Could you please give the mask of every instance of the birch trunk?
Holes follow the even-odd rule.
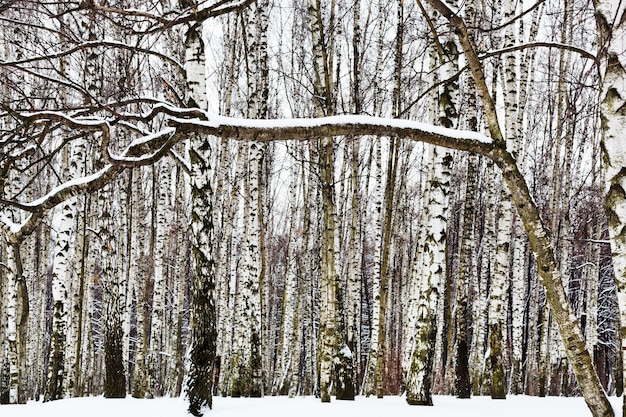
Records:
[[[190,154],[192,166],[191,179],[192,201],[192,212],[191,225],[193,237],[194,268],[193,279],[193,304],[192,311],[193,329],[190,367],[187,384],[187,397],[189,401],[189,412],[195,416],[201,416],[207,407],[212,408],[212,393],[214,378],[216,348],[215,283],[215,264],[213,256],[214,233],[212,208],[213,202],[213,173],[211,165],[212,147],[206,136],[200,134],[192,133],[190,138],[191,144]],[[187,74],[188,106],[207,109],[204,44],[201,37],[200,27],[191,27],[185,36],[185,66]]]
[[[185,339],[186,333],[184,324],[186,303],[185,298],[187,290],[187,279],[190,269],[191,252],[190,237],[188,231],[189,218],[188,211],[189,196],[185,185],[189,183],[189,179],[181,169],[177,169],[175,177],[176,184],[175,189],[175,207],[174,212],[178,235],[172,251],[177,255],[174,268],[174,275],[175,281],[172,299],[173,320],[175,325],[175,334],[172,341],[172,347],[173,353],[169,359],[170,366],[169,377],[169,395],[176,397],[181,395],[185,370],[185,358],[186,350]]]
[[[148,353],[149,339],[149,307],[148,303],[151,287],[149,276],[152,268],[148,265],[137,265],[142,260],[148,258],[154,251],[154,239],[149,231],[153,229],[147,225],[153,221],[155,211],[141,210],[137,206],[134,210],[139,239],[132,248],[133,261],[135,265],[132,269],[139,275],[134,278],[134,292],[137,300],[136,323],[135,363],[133,377],[132,396],[136,398],[144,398],[147,390],[147,369],[146,358]],[[148,180],[148,174],[153,171],[139,169],[137,172],[139,177],[134,184],[134,193],[137,197],[142,195],[142,183],[154,184]],[[154,195],[153,188],[150,192]]]
[[[437,318],[446,270],[445,245],[446,216],[449,193],[450,169],[452,158],[449,153],[438,148],[428,146],[429,157],[426,159],[432,161],[430,168],[432,177],[428,183],[427,200],[425,206],[427,222],[426,235],[423,241],[417,249],[416,259],[422,259],[422,265],[415,265],[412,274],[412,279],[419,283],[419,295],[416,314],[416,331],[415,344],[411,358],[411,363],[406,383],[407,394],[406,401],[412,405],[432,405],[431,387],[433,375],[434,348],[437,328]]]
[[[366,375],[365,396],[376,394],[376,383],[377,359],[379,355],[380,330],[381,312],[381,285],[382,271],[381,266],[382,238],[382,215],[383,197],[382,182],[383,182],[382,163],[381,138],[376,138],[374,143],[375,165],[375,184],[373,192],[374,208],[373,214],[374,218],[374,242],[373,267],[374,275],[372,278],[372,312],[370,336],[370,345]]]
[[[472,293],[473,304],[479,304],[481,294],[478,290],[478,270],[475,257],[476,247],[476,215],[478,208],[477,188],[478,184],[478,165],[479,161],[477,155],[468,155],[467,160],[466,181],[464,201],[462,231],[460,247],[459,274],[457,284],[456,342],[455,363],[455,385],[456,395],[460,398],[470,398],[472,386],[470,376],[470,348],[477,345],[471,345],[469,323],[473,324],[473,332],[478,333],[479,322],[468,320],[473,317],[468,304],[468,293]],[[465,80],[465,98],[467,109],[464,121],[467,129],[473,131],[478,130],[476,99],[476,88],[468,76]],[[465,6],[465,16],[470,25],[475,26],[477,22],[477,5],[475,0],[469,0]],[[480,365],[480,361],[472,362],[477,369]]]
[[[355,371],[355,381],[358,387],[361,372],[360,367],[361,345],[361,334],[360,330],[361,318],[361,263],[363,248],[359,219],[361,213],[359,209],[361,195],[360,190],[359,172],[360,152],[360,138],[351,137],[350,145],[350,177],[349,188],[350,192],[349,213],[347,284],[346,310],[347,324],[347,344],[352,354],[352,366]],[[361,6],[360,1],[356,1],[353,6],[353,37],[352,41],[353,55],[352,78],[352,98],[355,114],[360,114],[362,110],[360,66],[361,62]]]
[[[456,28],[458,38],[462,46],[484,105],[486,122],[494,143],[499,144],[498,148],[492,155],[494,160],[503,172],[503,177],[513,197],[513,201],[521,217],[532,248],[535,254],[539,270],[546,292],[547,300],[554,312],[569,360],[574,370],[580,387],[588,406],[595,417],[612,416],[613,411],[601,386],[590,356],[586,348],[580,326],[573,314],[563,287],[561,273],[557,268],[554,253],[550,244],[550,237],[544,226],[537,207],[534,203],[527,185],[517,166],[514,158],[503,147],[503,135],[499,125],[494,105],[486,85],[483,69],[477,58],[475,47],[464,21],[439,0],[428,0],[430,4],[442,13]]]
[[[124,398],[126,394],[126,381],[122,355],[122,341],[121,322],[122,308],[120,304],[120,282],[118,273],[117,254],[119,243],[115,237],[117,235],[114,224],[114,219],[118,218],[117,201],[111,202],[117,199],[111,186],[106,186],[100,193],[98,201],[99,228],[98,237],[100,264],[100,280],[103,286],[102,300],[103,304],[104,352],[105,371],[104,392],[105,398]]]
[[[505,368],[505,337],[507,310],[505,298],[509,291],[511,268],[510,258],[512,249],[511,242],[514,242],[514,226],[512,197],[507,187],[503,185],[500,201],[497,229],[497,247],[495,260],[494,271],[489,299],[489,343],[491,378],[491,396],[495,399],[506,399],[507,387]],[[516,122],[517,118],[517,101],[516,58],[515,53],[508,53],[505,58],[504,75],[505,95],[506,143],[507,149],[512,155],[517,156],[518,151]],[[515,44],[514,24],[509,24],[505,30],[504,47],[508,47]],[[515,2],[505,2],[504,21],[508,22],[515,14],[516,6]]]
[[[432,405],[431,387],[434,374],[434,367],[435,346],[441,297],[446,276],[446,254],[447,250],[446,235],[447,212],[450,193],[451,169],[453,158],[449,151],[440,148],[427,146],[430,156],[427,160],[432,161],[429,169],[431,176],[426,185],[426,199],[424,207],[426,228],[424,240],[419,247],[415,259],[421,259],[423,263],[413,270],[413,279],[419,282],[419,294],[417,314],[415,347],[413,351],[409,373],[407,377],[407,402],[412,405]],[[446,128],[458,127],[458,115],[456,107],[458,99],[458,83],[452,79],[458,68],[458,48],[454,38],[446,37],[442,42],[443,50],[438,52],[445,61],[441,68],[441,79],[447,80],[438,96],[435,104],[438,111],[438,124]],[[431,66],[435,65],[435,58],[431,54]]]
[[[380,285],[379,302],[380,306],[378,324],[375,385],[377,398],[382,398],[384,393],[385,371],[385,356],[387,352],[386,343],[386,324],[389,283],[391,274],[390,261],[393,209],[393,204],[395,200],[395,191],[399,154],[399,139],[392,137],[390,141],[384,202],[381,257],[380,268]],[[395,117],[399,115],[402,102],[401,86],[402,82],[404,31],[404,0],[398,0],[397,6],[397,21],[394,64],[394,82],[393,107],[392,111]]]
[[[87,275],[87,261],[89,250],[89,243],[87,237],[88,218],[90,207],[91,197],[86,197],[83,204],[82,213],[80,217],[80,230],[77,235],[78,243],[76,248],[75,267],[78,283],[75,283],[72,290],[73,304],[72,310],[73,314],[71,322],[72,345],[68,347],[68,353],[66,361],[66,392],[72,396],[77,397],[82,395],[83,383],[84,378],[81,374],[84,346],[83,342],[85,331],[85,295]]]
[[[8,404],[22,404],[26,402],[26,376],[24,372],[26,356],[25,347],[25,337],[27,328],[29,308],[28,295],[22,264],[20,243],[22,243],[22,239],[18,239],[5,233],[4,240],[6,244],[6,282],[5,287],[6,329],[5,338],[6,336],[7,359],[9,371],[8,380]],[[3,194],[7,196],[12,196],[18,193],[21,180],[15,175],[8,174],[8,181],[0,183],[4,185]],[[16,210],[9,208],[1,215],[6,216],[14,223],[19,224],[22,220],[20,213]]]
[[[468,283],[473,281],[476,274],[473,263],[475,233],[474,235],[475,221],[475,207],[477,203],[476,194],[476,180],[478,172],[477,166],[478,162],[476,155],[469,155],[467,163],[467,175],[463,216],[463,223],[460,260],[459,261],[459,274],[457,282],[456,340],[455,365],[455,385],[456,395],[460,398],[470,398],[471,391],[469,365],[468,304]],[[479,302],[475,298],[473,302]]]
[[[155,238],[155,248],[153,260],[153,297],[151,328],[150,332],[147,371],[147,390],[145,394],[149,399],[162,394],[163,363],[165,320],[166,266],[166,241],[170,238],[169,229],[174,220],[170,202],[171,182],[171,165],[169,160],[165,157],[155,169],[158,169],[157,182],[153,184],[158,198],[152,203],[156,205]]]
[[[277,356],[277,368],[275,374],[272,392],[273,395],[286,395],[293,396],[294,373],[297,373],[298,362],[293,352],[298,350],[297,342],[299,329],[298,320],[299,293],[297,255],[297,241],[299,237],[294,227],[296,220],[298,202],[297,197],[299,167],[295,163],[292,169],[289,190],[289,198],[291,221],[288,238],[285,278],[285,284],[283,294],[280,335]]]
[[[19,282],[23,279],[20,271],[19,246],[7,242],[7,267],[8,265],[6,288],[6,309],[7,323],[6,338],[8,346],[9,379],[8,388],[8,404],[16,404],[24,402],[23,397],[23,390],[20,360],[20,324],[19,315],[20,303],[18,291]]]
[[[320,139],[318,144],[322,205],[322,245],[320,290],[321,298],[319,364],[320,396],[322,402],[330,402],[331,386],[334,381],[338,399],[354,399],[353,371],[350,366],[352,355],[345,343],[338,321],[336,269],[336,249],[335,244],[336,220],[334,160],[334,143],[331,137]],[[323,24],[321,2],[317,0],[309,0],[308,5],[309,22],[312,38],[314,78],[313,85],[315,114],[319,116],[334,114],[333,83],[333,71],[334,37],[329,33],[325,33]],[[331,21],[328,26],[333,29],[333,21],[335,4],[332,0],[330,6]]]
[[[626,66],[622,58],[625,52],[626,24],[625,19],[626,5],[617,1],[600,1],[595,4],[596,10],[596,21],[598,26],[601,87],[601,95],[602,147],[605,172],[606,205],[618,301],[620,329],[619,334],[620,344],[617,349],[626,350],[626,229],[624,225],[626,221],[626,175],[624,171],[626,164],[626,149],[623,144],[623,133],[626,128],[626,83]],[[622,355],[622,363],[617,365],[626,370],[626,355]],[[626,397],[625,397],[622,413],[626,416]]]
[[[76,333],[76,326],[80,321],[81,317],[75,318],[69,315],[69,295],[72,272],[72,255],[75,239],[75,228],[78,211],[77,206],[77,198],[75,197],[66,201],[61,207],[60,219],[57,228],[57,236],[54,249],[52,273],[53,326],[47,394],[47,400],[55,400],[71,394],[74,387],[75,351],[76,343],[74,338],[67,339],[67,329],[69,324]],[[85,154],[85,143],[80,139],[72,143],[70,148],[69,169],[69,180],[82,177]],[[69,342],[68,357],[64,356],[68,340]],[[64,381],[64,376],[69,373],[69,380]]]
[[[248,307],[250,314],[249,326],[251,331],[249,343],[251,348],[249,359],[250,386],[248,395],[255,397],[263,396],[264,385],[263,381],[264,377],[263,362],[261,356],[264,344],[262,331],[263,303],[261,294],[264,287],[264,245],[263,212],[264,190],[262,176],[263,162],[265,151],[265,144],[252,142],[249,149],[249,173],[250,191],[248,197],[250,208],[249,216],[246,220],[249,224],[247,247],[250,285],[250,295]],[[254,87],[256,99],[251,103],[257,107],[253,111],[252,118],[260,117],[264,118],[268,113],[260,108],[267,106],[267,98],[262,96],[264,88],[259,79]],[[261,48],[263,42],[267,48],[267,42],[257,38],[258,46],[251,48],[254,55],[251,61],[257,61],[253,66],[255,74],[261,70],[260,60]],[[260,20],[267,20],[266,7],[263,13],[263,6],[258,6],[256,26],[261,25]],[[265,36],[262,32],[258,37]]]

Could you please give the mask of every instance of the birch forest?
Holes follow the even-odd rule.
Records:
[[[433,405],[432,395],[479,396],[584,396],[593,417],[613,417],[607,395],[623,395],[626,325],[626,4],[613,0],[0,0],[0,404],[83,396],[132,397],[187,396],[192,415],[205,415],[220,396],[246,397],[315,395],[325,402],[364,396],[404,395],[409,405]]]

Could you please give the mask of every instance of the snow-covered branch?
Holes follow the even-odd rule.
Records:
[[[173,118],[169,120],[170,126],[176,126],[179,131],[191,132],[191,131],[240,140],[251,141],[312,140],[323,137],[352,135],[357,136],[390,136],[429,143],[440,146],[487,155],[491,152],[493,145],[491,139],[480,133],[444,128],[415,121],[355,115],[334,116],[318,118],[265,120],[239,119],[206,114],[208,120]]]
[[[95,192],[111,181],[127,167],[152,164],[169,152],[173,145],[193,132],[248,141],[312,140],[324,137],[352,135],[397,137],[477,153],[491,157],[496,147],[489,138],[476,132],[448,129],[414,121],[351,115],[304,119],[251,120],[218,116],[196,109],[188,109],[159,104],[146,114],[135,116],[139,120],[152,120],[158,115],[165,115],[170,127],[156,133],[143,136],[135,140],[119,155],[112,154],[108,147],[111,136],[110,122],[105,119],[75,117],[59,112],[39,112],[19,115],[24,124],[45,123],[55,121],[73,129],[102,133],[101,150],[108,164],[98,172],[61,184],[42,197],[29,203],[2,202],[7,205],[29,212],[29,217],[20,225],[11,224],[4,216],[0,221],[9,241],[16,242],[33,231],[44,215],[57,205],[68,199],[81,193]]]
[[[148,136],[136,139],[119,156],[108,154],[108,164],[103,168],[95,173],[68,181],[56,187],[40,198],[28,203],[20,203],[5,201],[0,202],[1,204],[17,208],[30,213],[23,223],[17,225],[4,215],[0,215],[0,228],[4,231],[8,242],[16,243],[32,232],[47,213],[55,207],[70,198],[83,193],[91,193],[99,190],[116,178],[125,168],[154,163],[168,152],[174,144],[183,138],[174,128],[167,128],[162,131]],[[59,120],[70,126],[86,130],[99,130],[108,135],[108,124],[101,120],[78,120],[60,113],[48,113],[49,119]],[[27,117],[36,118],[43,118],[43,113],[38,113],[36,117],[31,114]],[[108,147],[103,145],[104,149],[108,151]]]

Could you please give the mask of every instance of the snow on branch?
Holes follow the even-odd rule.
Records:
[[[112,155],[108,148],[110,137],[110,122],[102,119],[73,117],[59,112],[43,112],[23,114],[19,116],[24,124],[56,121],[74,129],[102,133],[101,149],[108,164],[98,172],[61,184],[42,197],[29,203],[19,203],[12,201],[0,201],[2,205],[15,207],[30,214],[22,224],[11,223],[6,216],[0,216],[0,225],[10,243],[18,242],[35,229],[43,217],[55,206],[78,194],[94,192],[102,188],[128,167],[151,164],[170,152],[174,144],[187,137],[192,132],[240,140],[271,141],[298,140],[302,141],[334,136],[388,136],[423,142],[454,149],[478,153],[494,159],[501,150],[486,136],[476,132],[449,129],[415,121],[355,115],[347,115],[318,118],[261,120],[255,119],[239,119],[219,116],[196,109],[187,109],[161,104],[154,107],[149,113],[135,116],[140,120],[150,120],[159,115],[165,115],[170,126],[158,132],[145,135],[135,140],[119,155]],[[184,158],[177,156],[177,161],[190,169]]]
[[[133,141],[121,155],[116,155],[111,153],[109,147],[111,136],[110,132],[111,128],[107,120],[99,118],[78,118],[70,116],[60,112],[46,111],[34,113],[26,113],[18,116],[26,124],[43,122],[56,121],[74,129],[94,132],[98,132],[102,133],[101,149],[106,161],[113,165],[120,165],[130,167],[151,164],[157,160],[166,153],[177,140],[175,137],[176,129],[172,128],[168,128],[153,134],[149,134]],[[167,138],[158,149],[150,148],[151,152],[137,154],[129,151],[164,138]],[[155,117],[159,113],[157,110],[144,118],[147,119]],[[167,105],[162,107],[167,109]]]
[[[207,120],[195,119],[171,118],[169,124],[177,127],[179,131],[192,131],[239,140],[270,141],[295,140],[308,140],[332,136],[390,136],[429,143],[440,146],[487,155],[494,148],[490,138],[477,132],[449,129],[415,121],[357,115],[348,115],[313,118],[261,120],[257,119],[239,119],[207,114]]]
[[[127,167],[151,164],[166,154],[174,144],[181,140],[180,134],[173,128],[167,128],[159,132],[136,139],[118,156],[108,155],[108,165],[96,172],[64,183],[56,187],[40,198],[28,203],[20,203],[2,200],[0,204],[14,207],[29,213],[26,219],[20,224],[13,223],[6,215],[0,215],[0,227],[5,233],[8,243],[17,243],[34,230],[45,215],[52,209],[63,202],[79,194],[95,192],[102,188],[113,180]],[[24,116],[24,119],[33,120],[43,120],[44,115],[50,120],[57,120],[75,128],[86,130],[100,130],[103,134],[103,148],[108,152],[108,141],[104,139],[108,134],[108,125],[107,121],[90,119],[80,120],[55,112],[45,112]]]

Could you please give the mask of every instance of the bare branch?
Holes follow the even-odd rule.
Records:
[[[124,49],[144,54],[156,56],[172,64],[182,72],[184,69],[181,63],[170,57],[155,50],[143,48],[126,44],[121,42],[99,40],[97,41],[91,41],[82,43],[66,50],[40,56],[26,58],[15,61],[0,61],[0,67],[5,66],[18,66],[40,61],[47,61],[53,59],[61,58],[77,52],[83,52],[85,49],[101,47],[110,47]]]
[[[522,50],[541,47],[553,48],[557,49],[566,50],[577,53],[583,57],[591,60],[596,61],[597,57],[590,52],[572,45],[553,42],[530,42],[497,50],[487,52],[479,56],[479,59],[486,59],[491,57]]]
[[[504,23],[499,26],[491,28],[477,28],[483,32],[496,31],[502,29],[511,24],[522,18],[527,14],[531,12],[545,2],[545,0],[539,0],[532,6],[528,9],[519,14],[520,15],[515,16],[508,21]]]

